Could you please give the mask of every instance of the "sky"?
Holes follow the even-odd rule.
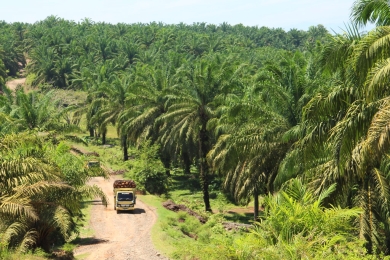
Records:
[[[246,26],[266,26],[272,28],[282,28],[287,31],[291,29],[307,30],[311,26],[322,24],[330,31],[341,32],[349,21],[350,11],[354,0],[21,0],[7,1],[3,0],[0,6],[0,19],[9,22],[23,22],[32,23],[42,20],[51,15],[78,22],[85,18],[90,18],[93,22],[122,23],[140,23],[161,22],[168,24],[177,24],[181,22],[188,24],[199,22],[218,25],[224,22],[234,25],[240,23]]]

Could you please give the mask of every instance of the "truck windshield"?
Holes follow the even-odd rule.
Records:
[[[133,193],[118,193],[118,201],[132,201],[133,199]]]

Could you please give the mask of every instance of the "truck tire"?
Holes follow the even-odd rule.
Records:
[[[116,213],[119,214],[119,210],[116,210]]]

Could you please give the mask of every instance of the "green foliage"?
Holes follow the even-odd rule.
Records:
[[[102,176],[106,177],[105,173],[100,167],[94,168],[87,168],[85,164],[85,160],[81,157],[77,157],[70,153],[70,147],[61,141],[56,148],[56,151],[53,158],[56,163],[60,168],[64,177],[65,182],[72,186],[77,187],[83,186],[92,176]]]
[[[37,74],[31,73],[27,75],[26,80],[25,82],[26,86],[32,86],[34,81],[35,81],[36,75]]]
[[[330,259],[341,259],[357,257],[363,257],[367,252],[361,248],[364,241],[357,239],[357,229],[353,227],[352,222],[361,214],[362,210],[356,209],[326,208],[322,206],[324,200],[336,189],[334,185],[317,197],[298,180],[293,180],[290,184],[285,187],[278,195],[274,196],[269,195],[265,201],[266,210],[262,219],[248,237],[244,238],[251,240],[258,239],[257,246],[253,251],[262,252],[266,259],[279,258],[286,258],[297,259],[307,257],[311,259],[321,258]]]
[[[240,25],[234,26],[224,23],[217,26],[200,23],[191,25],[137,24],[114,26],[98,23],[76,23],[52,16],[33,25],[17,24],[13,26],[4,23],[0,29],[5,38],[14,40],[17,48],[24,45],[30,59],[27,69],[33,85],[60,88],[70,88],[88,90],[88,99],[85,105],[74,110],[66,109],[59,114],[53,114],[49,125],[43,125],[30,117],[26,119],[28,128],[67,130],[73,129],[82,114],[87,114],[87,127],[92,137],[100,136],[104,145],[108,125],[115,124],[123,149],[123,159],[128,160],[127,150],[130,141],[139,143],[148,138],[161,145],[160,156],[167,171],[174,164],[181,165],[187,173],[195,161],[199,169],[206,210],[210,210],[207,178],[209,173],[206,156],[219,136],[212,133],[212,121],[220,116],[217,107],[227,105],[224,99],[230,95],[246,99],[254,93],[248,90],[261,88],[263,97],[291,121],[298,121],[300,110],[302,89],[306,83],[303,79],[305,62],[300,50],[314,51],[313,42],[324,41],[328,33],[323,26],[312,26],[308,32],[293,29],[288,32],[278,29],[251,27]],[[254,75],[258,69],[270,68],[266,80],[260,75]],[[268,98],[268,91],[280,97],[274,102]],[[244,192],[247,198],[253,189],[249,188]],[[33,104],[28,108],[37,115]],[[154,182],[163,182],[160,175]],[[64,106],[71,103],[62,99]],[[276,90],[267,87],[269,82]],[[21,125],[12,125],[19,130]],[[271,165],[278,162],[267,162]]]
[[[7,118],[4,124],[0,126],[0,130],[4,133],[11,133],[17,131],[35,130],[36,131],[50,131],[54,130],[66,132],[70,129],[77,130],[76,122],[74,121],[67,120],[66,114],[70,112],[75,107],[68,107],[66,108],[60,105],[60,101],[53,96],[53,92],[48,92],[44,94],[35,91],[27,92],[22,89],[18,89],[14,95],[9,89],[4,89],[7,94],[7,98],[0,100],[0,110]]]
[[[38,249],[24,253],[20,253],[10,250],[6,247],[2,247],[0,243],[0,259],[5,260],[42,260],[49,259],[51,255],[47,253],[40,249]]]
[[[276,196],[269,195],[264,201],[266,209],[263,219],[257,228],[262,229],[262,233],[266,234],[266,239],[272,243],[279,241],[283,241],[290,242],[294,236],[300,234],[304,236],[319,234],[330,237],[336,234],[345,239],[354,237],[353,232],[355,230],[351,225],[351,220],[358,217],[362,211],[356,208],[351,209],[331,208],[324,208],[322,204],[325,199],[330,196],[331,193],[335,191],[335,185],[331,186],[320,194],[318,198],[314,197],[312,192],[305,187],[299,180],[294,180]],[[344,238],[341,236],[348,236]]]
[[[304,258],[309,259],[327,259],[331,260],[340,259],[376,259],[371,256],[367,256],[363,246],[364,241],[354,241],[348,242],[341,239],[336,234],[334,237],[320,236],[315,236],[315,235],[307,237],[300,234],[296,235],[290,243],[281,242],[281,241],[275,244],[269,244],[266,240],[259,238],[258,234],[251,233],[233,242],[231,254],[234,255],[233,259],[300,259]]]
[[[388,221],[390,210],[388,202],[390,182],[387,173],[389,140],[387,131],[389,118],[388,101],[389,91],[387,87],[389,50],[388,39],[390,31],[388,24],[389,18],[389,6],[387,1],[376,1],[364,0],[355,2],[352,15],[355,24],[348,27],[344,34],[335,36],[322,50],[322,62],[324,67],[331,76],[330,86],[319,91],[303,108],[302,113],[303,121],[288,133],[289,139],[295,141],[294,150],[289,153],[281,167],[279,183],[283,182],[287,179],[297,175],[304,176],[307,181],[312,184],[317,194],[326,189],[333,183],[338,183],[337,191],[329,198],[329,202],[344,208],[360,207],[363,211],[358,225],[360,235],[365,238],[368,253],[373,254],[388,253],[390,246],[390,228]],[[360,33],[357,26],[365,24],[370,21],[378,24],[385,25],[377,28],[368,33]]]
[[[85,116],[87,130],[96,143],[105,145],[109,127],[116,127],[124,161],[129,160],[128,151],[131,144],[140,145],[139,151],[132,153],[134,160],[119,163],[119,155],[113,154],[104,162],[120,169],[129,166],[128,178],[136,179],[139,189],[152,193],[161,194],[170,191],[169,170],[181,167],[183,173],[200,178],[187,190],[190,194],[179,201],[200,212],[203,203],[211,211],[209,197],[217,196],[213,207],[224,213],[227,199],[220,191],[221,183],[212,183],[210,176],[219,174],[230,197],[246,202],[254,197],[256,218],[259,194],[273,193],[289,179],[302,174],[312,187],[293,183],[276,197],[268,196],[264,201],[267,207],[264,218],[253,233],[238,239],[223,230],[219,219],[201,227],[184,214],[178,215],[184,222],[170,218],[162,224],[170,237],[184,240],[185,250],[175,252],[176,257],[212,258],[247,259],[262,255],[266,258],[332,258],[331,252],[337,252],[337,257],[362,257],[366,252],[357,249],[362,243],[350,237],[357,232],[349,223],[352,216],[361,215],[359,227],[369,253],[388,252],[390,247],[388,155],[389,89],[388,2],[364,0],[354,4],[352,17],[357,24],[365,24],[370,21],[384,26],[364,35],[352,26],[346,34],[330,37],[324,26],[313,26],[307,31],[274,29],[237,25],[196,23],[192,25],[138,24],[116,26],[86,21],[77,23],[52,16],[34,24],[0,22],[0,86],[5,94],[0,96],[0,131],[2,135],[23,131],[74,131]],[[34,238],[48,228],[56,227],[55,235],[63,241],[78,229],[71,219],[80,215],[80,210],[76,203],[86,196],[103,195],[96,187],[89,188],[83,185],[90,176],[100,174],[84,167],[82,160],[68,154],[69,147],[62,143],[57,147],[41,142],[31,144],[33,138],[24,136],[22,143],[0,151],[1,163],[15,169],[3,168],[3,177],[0,181],[0,202],[8,212],[2,239],[9,245],[25,248],[35,247]],[[27,83],[40,87],[42,92],[11,91],[3,86],[5,76],[16,76],[26,65],[25,52],[29,58]],[[89,93],[52,92],[42,93],[53,88],[85,90]],[[31,205],[31,201],[56,203],[62,207],[40,206]],[[172,197],[182,196],[182,192],[172,192]],[[21,194],[22,189],[30,190],[29,195]],[[71,199],[67,202],[61,199],[65,194]],[[12,238],[14,230],[22,231]],[[62,97],[54,101],[53,94]],[[201,251],[202,257],[192,253]],[[214,241],[220,244],[216,251]],[[52,141],[51,134],[45,140]]]
[[[368,23],[373,23],[379,26],[386,26],[390,25],[390,6],[388,1],[382,0],[359,0],[354,2],[352,9],[351,15],[352,21],[356,24],[360,26],[364,26]]]
[[[69,148],[63,144],[55,147],[35,135],[28,134],[6,135],[0,141],[1,148],[0,153],[0,183],[0,221],[1,243],[4,248],[11,248],[23,252],[40,247],[47,251],[52,245],[73,239],[79,230],[75,221],[82,216],[80,201],[84,199],[99,196],[106,204],[106,198],[103,192],[96,186],[92,187],[84,185],[87,178],[82,173],[85,169],[76,157],[67,152]]]
[[[139,149],[135,155],[135,160],[130,162],[130,172],[125,177],[135,180],[138,189],[145,191],[152,194],[163,194],[169,192],[169,178],[166,174],[162,162],[158,159],[159,146],[155,144],[151,146],[150,141],[146,141],[141,145]]]
[[[14,77],[18,75],[20,69],[25,66],[26,62],[24,55],[24,47],[25,41],[24,34],[27,28],[27,24],[17,22],[12,24],[8,24],[1,20],[0,25],[0,62],[5,65],[5,71],[8,76]],[[0,71],[0,78],[2,74]]]
[[[335,188],[331,188],[318,198],[297,180],[287,187],[278,195],[268,197],[265,201],[266,211],[261,221],[257,223],[250,233],[235,233],[225,231],[221,224],[223,218],[218,214],[211,216],[205,225],[201,225],[187,221],[189,217],[184,217],[185,221],[175,225],[171,222],[173,227],[178,227],[183,233],[196,235],[198,239],[189,243],[185,243],[173,254],[173,258],[181,259],[187,257],[195,257],[199,259],[298,259],[306,258],[311,259],[371,259],[362,246],[365,241],[357,239],[356,230],[353,226],[353,219],[357,217],[361,211],[356,209],[346,209],[334,208],[328,209],[322,206],[322,202]],[[178,220],[183,219],[182,213],[177,215]]]
[[[76,247],[77,246],[71,243],[66,243],[60,248],[63,250],[67,252],[73,252],[73,251]]]
[[[2,90],[4,85],[5,85],[5,81],[7,76],[5,66],[1,58],[1,55],[0,57],[0,90]],[[1,48],[0,50],[0,56],[1,54]]]
[[[183,234],[187,235],[188,236],[193,236],[193,235],[198,232],[196,231],[200,228],[201,224],[196,218],[191,218],[186,215],[188,214],[178,214],[178,219],[175,220],[180,222],[178,225],[179,230],[183,232]]]
[[[321,25],[310,27],[308,31],[302,31],[294,29],[287,32],[279,28],[253,27],[238,25],[233,26],[225,23],[218,25],[199,23],[191,25],[170,25],[153,23],[147,24],[122,24],[122,29],[116,29],[119,27],[100,23],[76,23],[52,16],[34,24],[19,24],[15,26],[4,22],[0,28],[0,38],[5,52],[4,62],[11,75],[16,75],[19,68],[18,61],[24,66],[26,62],[22,52],[27,51],[31,60],[27,67],[28,72],[36,75],[34,85],[45,83],[58,88],[90,88],[88,76],[92,74],[90,70],[97,72],[103,63],[108,75],[122,70],[126,70],[135,65],[151,64],[172,59],[173,54],[174,65],[177,69],[186,58],[197,58],[213,53],[243,53],[249,50],[255,50],[265,46],[292,51],[299,50],[311,50],[313,45],[318,41],[324,41],[329,32]]]

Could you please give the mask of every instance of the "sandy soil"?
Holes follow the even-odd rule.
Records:
[[[14,79],[6,82],[6,86],[12,90],[13,92],[20,83],[20,85],[24,85],[24,84],[26,80],[26,78],[17,78],[19,79]]]
[[[145,204],[138,198],[135,210],[131,212],[122,212],[118,215],[113,208],[113,191],[112,184],[116,177],[106,180],[101,177],[95,177],[90,182],[91,185],[99,185],[109,198],[110,202],[107,208],[101,204],[98,200],[94,201],[91,213],[90,228],[94,230],[94,238],[84,239],[89,242],[79,247],[74,251],[74,255],[88,255],[84,259],[93,260],[108,259],[112,260],[116,259],[121,260],[132,259],[143,259],[147,260],[168,259],[157,252],[151,241],[151,229],[156,220],[157,216],[155,208],[150,207]]]

